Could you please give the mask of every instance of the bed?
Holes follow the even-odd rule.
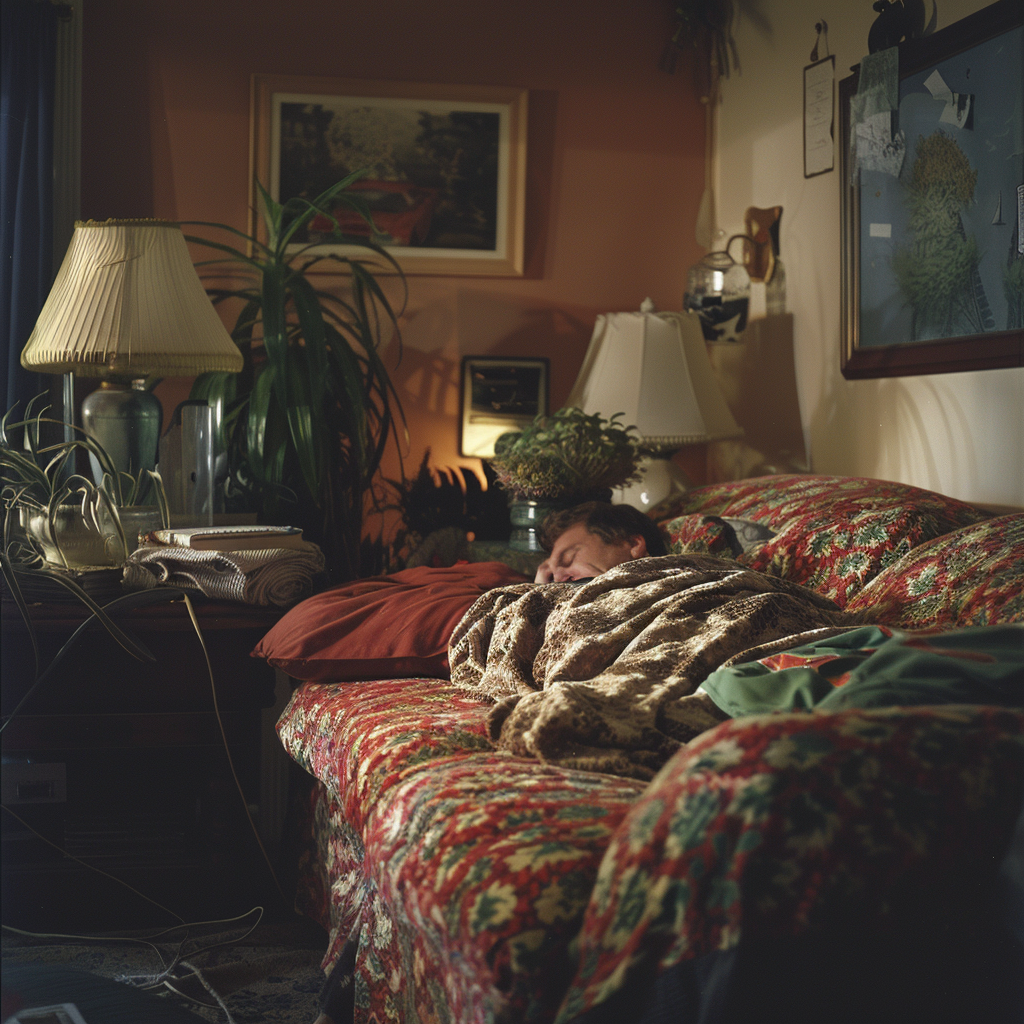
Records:
[[[289,612],[254,651],[295,679],[295,691],[277,726],[286,751],[314,780],[303,814],[298,907],[329,931],[323,967],[354,1021],[527,1021],[587,1024],[617,1021],[1018,1020],[1024,1018],[1019,979],[1024,973],[1024,513],[997,515],[922,488],[861,478],[792,475],[715,484],[692,491],[660,514],[671,554],[626,564],[583,584],[534,585],[514,569],[497,562],[421,567],[318,594]]]

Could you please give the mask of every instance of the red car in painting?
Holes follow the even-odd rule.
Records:
[[[358,194],[368,205],[376,230],[372,231],[364,219],[348,206],[340,206],[333,211],[341,232],[346,235],[367,238],[380,245],[414,246],[423,244],[428,236],[432,218],[440,193],[439,189],[417,186],[410,183],[378,180],[361,180],[348,187],[348,192]],[[326,242],[335,229],[329,218],[319,214],[309,222],[310,242]]]

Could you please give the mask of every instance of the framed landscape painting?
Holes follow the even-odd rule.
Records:
[[[256,222],[256,180],[280,203],[299,195],[311,199],[350,173],[364,170],[364,177],[349,187],[365,201],[373,218],[373,229],[343,204],[333,212],[343,234],[366,238],[384,246],[406,274],[517,276],[523,273],[523,241],[527,98],[526,90],[486,87],[448,86],[310,77],[253,75],[252,84],[252,227]],[[295,242],[344,251],[332,235],[333,226],[326,217],[312,220],[309,231]]]
[[[858,93],[860,68],[840,84],[843,222],[841,371],[846,378],[868,378],[1024,366],[1024,118],[1022,112],[1024,89],[1024,6],[1017,0],[1002,0],[930,36],[907,41],[898,46],[898,108],[858,117],[873,97]]]

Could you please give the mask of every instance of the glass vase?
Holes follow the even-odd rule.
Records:
[[[540,542],[539,531],[545,517],[552,512],[565,507],[564,503],[527,499],[512,499],[509,503],[512,530],[509,541],[509,547],[517,551],[543,552],[544,548]]]

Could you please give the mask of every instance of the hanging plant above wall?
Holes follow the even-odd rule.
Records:
[[[716,99],[720,77],[729,77],[732,67],[739,71],[739,59],[732,31],[736,10],[735,0],[673,0],[676,24],[673,34],[666,46],[661,61],[662,69],[670,73],[675,70],[677,51],[692,53],[694,87],[702,103]]]

